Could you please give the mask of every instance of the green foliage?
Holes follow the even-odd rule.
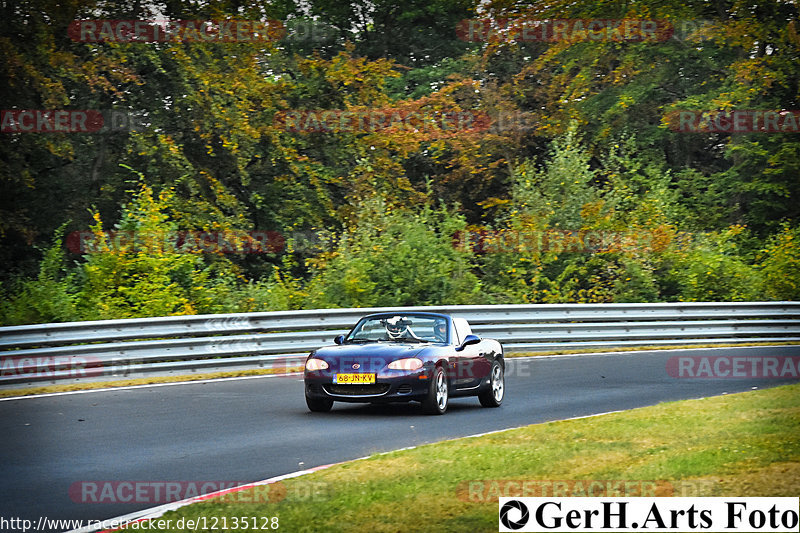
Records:
[[[176,223],[170,221],[164,211],[171,193],[166,190],[156,197],[150,187],[142,185],[126,208],[116,229],[120,238],[112,240],[104,230],[99,214],[94,215],[96,222],[91,228],[94,233],[93,252],[86,257],[82,290],[79,295],[80,305],[84,315],[93,319],[119,318],[192,314],[196,311],[189,293],[203,290],[208,278],[198,269],[200,257],[171,249],[170,235],[177,231]]]
[[[768,247],[764,250],[765,256],[761,264],[762,271],[765,278],[766,294],[770,299],[781,300],[800,300],[800,227],[792,227],[786,224],[780,233],[771,238]]]
[[[642,195],[619,183],[624,179],[614,172],[620,170],[612,164],[602,170],[611,176],[613,187],[605,190],[594,185],[601,173],[589,166],[590,157],[572,126],[564,135],[554,141],[551,156],[542,170],[527,160],[516,166],[511,185],[511,201],[507,206],[503,223],[493,233],[496,242],[488,242],[482,265],[488,279],[493,281],[489,289],[497,301],[554,303],[575,302],[653,301],[659,299],[647,255],[653,243],[649,240],[659,221],[642,220],[645,216],[636,214],[637,210],[647,210],[646,203],[624,209],[624,203],[632,200],[634,194],[641,200]]]
[[[339,35],[355,42],[358,54],[373,59],[381,57],[391,58],[402,64],[421,66],[433,63],[444,57],[458,56],[468,47],[466,43],[454,38],[454,29],[459,21],[473,15],[477,2],[473,0],[407,0],[402,4],[389,0],[368,1],[364,0],[316,0],[311,3],[311,12],[322,21],[335,27]],[[307,46],[305,52],[311,52]]]
[[[341,236],[333,251],[312,261],[313,278],[308,287],[307,307],[354,307],[411,305],[472,304],[481,302],[480,283],[471,270],[471,253],[453,245],[453,236],[466,227],[462,218],[449,212],[444,207],[434,208],[427,204],[414,209],[391,207],[383,198],[375,197],[365,201],[355,215],[353,224]]]
[[[659,279],[667,299],[683,301],[759,301],[764,299],[762,275],[752,261],[747,261],[741,245],[738,241],[740,236],[747,233],[744,227],[733,226],[723,231],[692,235],[691,239],[670,247],[664,254],[659,266],[664,269]]]
[[[76,306],[76,286],[74,273],[68,271],[65,265],[65,256],[62,237],[64,226],[57,231],[52,245],[44,251],[44,256],[41,262],[38,277],[29,280],[24,279],[14,284],[6,292],[0,285],[0,323],[10,325],[70,321],[78,319],[79,315]]]
[[[155,14],[149,4],[83,0],[61,3],[28,0],[0,4],[0,93],[5,109],[112,109],[140,116],[143,124],[129,130],[91,134],[5,133],[0,148],[0,313],[4,323],[313,307],[493,302],[582,302],[774,299],[797,298],[797,222],[800,215],[800,142],[796,133],[684,132],[675,127],[676,110],[797,110],[800,63],[797,5],[783,0],[673,3],[651,0],[623,3],[608,0],[544,3],[460,0],[274,2],[251,7],[235,1],[166,2]],[[82,18],[149,19],[155,16],[186,20],[242,18],[284,20],[290,34],[268,42],[188,43],[77,42],[67,37],[69,24]],[[640,19],[675,24],[675,34],[653,41],[586,40],[530,41],[501,32],[476,43],[463,40],[457,28],[464,18],[525,19]],[[303,133],[288,131],[275,116],[286,110],[341,110],[355,113],[391,108],[422,114],[462,113],[491,123],[469,130],[415,131],[411,128]],[[287,235],[287,248],[259,254],[186,253],[156,243],[120,246],[103,240],[103,228],[125,233],[276,231]],[[60,237],[91,227],[103,252],[67,256]],[[291,237],[312,232],[324,237],[322,246],[303,247]],[[452,237],[483,231],[482,251]],[[134,197],[129,194],[130,170],[141,173]]]

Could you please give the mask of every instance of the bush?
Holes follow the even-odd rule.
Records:
[[[57,231],[52,246],[44,252],[38,276],[34,279],[20,280],[12,284],[11,288],[7,291],[0,287],[0,322],[5,325],[14,325],[40,323],[75,321],[81,318],[76,308],[76,285],[74,273],[68,272],[65,263],[62,235],[65,225]]]
[[[800,227],[792,227],[787,224],[783,227],[781,232],[770,240],[768,246],[764,251],[765,256],[760,264],[764,277],[765,292],[768,298],[776,300],[800,300]]]
[[[479,281],[472,271],[472,252],[454,246],[453,236],[467,227],[463,219],[444,208],[434,209],[427,204],[417,209],[393,208],[380,198],[373,198],[362,205],[351,227],[341,235],[332,252],[323,253],[310,262],[312,278],[308,286],[307,307],[351,307],[468,304],[482,303]]]

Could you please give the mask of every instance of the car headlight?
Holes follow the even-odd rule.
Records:
[[[387,365],[389,369],[398,370],[408,370],[406,371],[416,370],[422,367],[423,363],[420,359],[416,358],[406,358],[402,359],[396,360]]]
[[[329,368],[328,363],[323,360],[315,358],[310,358],[307,362],[305,367],[307,371],[311,371],[324,370]]]

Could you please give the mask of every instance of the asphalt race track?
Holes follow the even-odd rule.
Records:
[[[254,481],[330,463],[353,459],[379,452],[534,423],[633,408],[666,401],[695,398],[780,385],[797,379],[678,379],[668,376],[666,366],[669,357],[692,355],[737,356],[800,355],[800,346],[788,346],[635,353],[508,360],[505,402],[500,409],[482,408],[476,397],[451,400],[448,413],[441,417],[421,415],[418,403],[381,406],[336,403],[331,414],[311,414],[305,406],[301,376],[232,380],[0,401],[0,516],[32,519],[46,518],[106,519],[157,505],[153,503],[76,503],[70,498],[69,488],[85,481],[149,482],[158,481]]]

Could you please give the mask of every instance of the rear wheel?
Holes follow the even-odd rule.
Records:
[[[310,411],[315,412],[329,412],[333,405],[333,400],[328,399],[324,398],[312,398],[306,395],[306,402],[308,407]]]
[[[433,378],[431,382],[428,394],[422,403],[423,411],[428,414],[440,415],[445,413],[447,408],[449,397],[449,387],[446,374],[442,367],[436,367],[433,373]]]
[[[479,395],[479,400],[482,406],[487,407],[500,407],[504,396],[504,369],[502,364],[497,361],[493,361],[490,377],[490,387]]]

